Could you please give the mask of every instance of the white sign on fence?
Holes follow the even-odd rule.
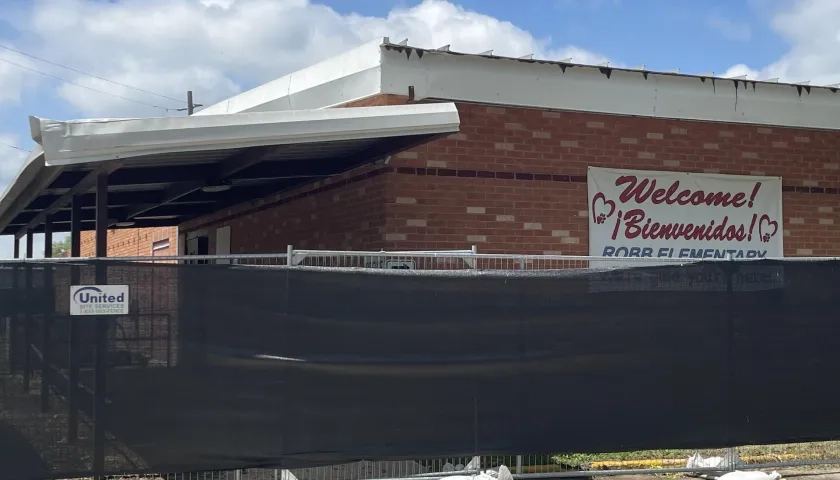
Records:
[[[127,315],[129,312],[129,286],[125,285],[76,285],[70,287],[70,315]]]
[[[782,197],[780,177],[767,177],[608,169],[589,167],[588,179],[590,255],[612,257],[684,258],[689,259],[719,258],[750,259],[783,256],[782,231]]]

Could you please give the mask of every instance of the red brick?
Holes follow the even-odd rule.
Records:
[[[108,231],[107,241],[108,245],[107,252],[107,257],[124,257],[151,256],[154,243],[168,240],[169,247],[155,251],[156,256],[173,256],[177,254],[177,227],[158,227],[156,228],[134,229],[114,229]],[[81,257],[95,257],[94,231],[83,231],[81,237]]]

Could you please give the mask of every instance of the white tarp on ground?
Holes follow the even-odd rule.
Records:
[[[706,457],[698,453],[697,453],[689,458],[685,467],[690,468],[707,469],[711,468],[720,469],[721,472],[732,468],[732,460],[726,458],[721,456],[712,456]],[[734,460],[734,466],[737,467],[746,465],[740,458],[736,456]]]
[[[167,153],[233,149],[273,145],[315,143],[420,135],[456,133],[461,123],[454,103],[406,105],[275,112],[131,119],[111,119],[60,121],[30,117],[31,137],[43,147],[46,166],[68,165]]]
[[[486,470],[476,475],[448,475],[442,478],[444,480],[513,480],[513,477],[510,471],[506,466],[502,465],[496,469]],[[475,467],[472,462],[465,468],[468,470]]]

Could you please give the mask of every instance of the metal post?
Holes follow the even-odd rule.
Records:
[[[43,314],[42,337],[41,347],[42,349],[42,358],[41,367],[42,372],[41,385],[41,410],[44,414],[49,411],[49,390],[51,371],[50,336],[55,306],[52,265],[44,263],[44,286],[43,290],[45,297],[45,308]],[[52,258],[53,224],[53,219],[52,215],[47,215],[45,219],[44,244],[44,258]]]
[[[241,469],[237,469],[234,473],[234,480],[242,480],[242,471]]]
[[[286,251],[287,259],[287,266],[294,266],[294,250],[293,245],[287,245],[287,253]]]
[[[732,254],[728,254],[727,257],[728,262],[724,263],[727,276],[726,320],[727,350],[727,369],[728,373],[727,396],[727,444],[731,445],[731,429],[735,419],[735,415],[733,403],[734,399],[734,387],[735,383],[734,376],[734,337],[735,333],[734,320],[735,315],[733,311],[734,303],[734,290],[733,279],[736,267]],[[726,452],[726,467],[728,471],[734,471],[736,467],[735,457],[736,453],[733,447],[729,447]]]
[[[9,318],[9,357],[10,373],[16,372],[18,367],[18,349],[19,345],[18,332],[20,307],[19,284],[19,275],[20,267],[16,265],[13,268],[13,291],[15,294],[17,306]],[[20,259],[20,243],[19,238],[15,237],[13,248],[14,259]]]
[[[522,455],[517,455],[516,458],[516,463],[515,472],[516,474],[520,474],[522,473],[523,459]]]
[[[105,419],[107,367],[107,347],[108,321],[106,316],[96,317],[96,342],[94,374],[94,407],[93,411],[94,433],[94,472],[102,476],[105,471]],[[100,173],[97,179],[96,190],[96,209],[95,254],[97,258],[96,265],[96,283],[100,285],[107,284],[107,275],[106,264],[100,259],[107,256],[108,199],[108,173]]]
[[[30,259],[34,257],[34,230],[28,230],[26,236],[26,258]]]
[[[193,115],[195,106],[193,102],[193,94],[192,90],[187,92],[188,115]]]
[[[35,303],[33,300],[33,273],[32,262],[25,264],[25,289],[24,336],[23,361],[23,390],[29,393],[32,367],[31,368],[32,348],[32,314],[31,310]],[[27,259],[32,259],[34,254],[33,243],[34,231],[28,230],[26,234],[26,250],[25,254]]]
[[[68,410],[68,444],[74,444],[78,437],[78,398],[79,366],[79,332],[77,322],[70,318],[69,324],[68,359],[69,372],[68,377],[68,396],[67,400]],[[71,211],[70,256],[76,258],[81,256],[80,242],[81,238],[81,218],[82,210],[81,197],[77,195],[72,198]],[[80,281],[80,270],[78,265],[71,265],[71,285],[78,285]]]
[[[726,461],[725,466],[727,471],[735,471],[738,467],[737,463],[738,457],[738,453],[734,447],[729,447],[726,451]]]

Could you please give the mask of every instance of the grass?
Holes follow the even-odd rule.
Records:
[[[821,460],[840,459],[840,442],[817,442],[793,444],[737,447],[737,451],[744,460],[755,460],[761,463],[776,461],[815,460]],[[685,460],[699,451],[696,450],[649,450],[645,451],[622,452],[598,454],[565,454],[552,456],[552,462],[572,466],[590,467],[601,462],[628,462],[666,460]],[[699,450],[703,456],[724,456],[725,449]]]

